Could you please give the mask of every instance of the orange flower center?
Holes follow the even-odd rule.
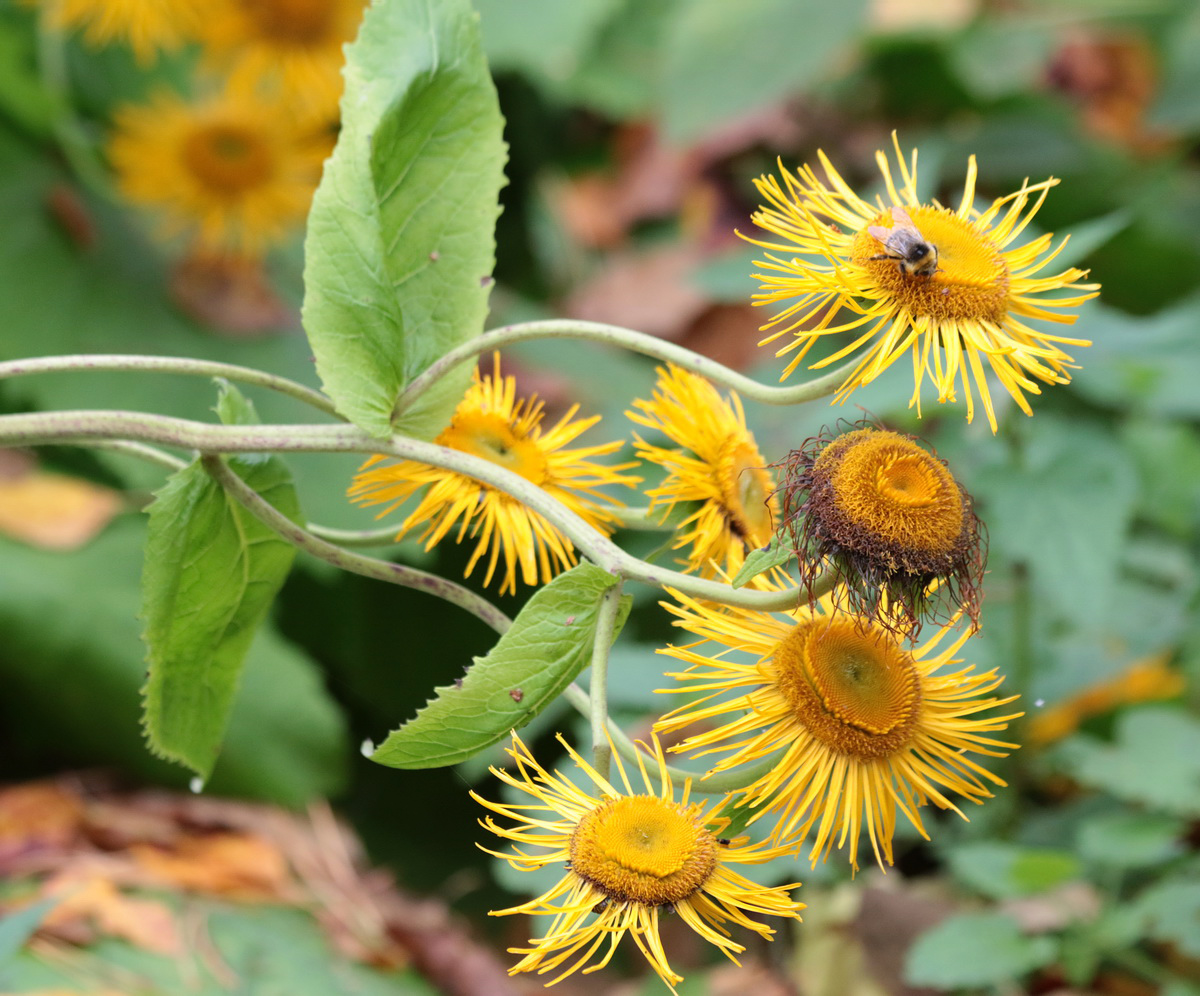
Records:
[[[920,206],[907,209],[915,227],[924,241],[934,246],[938,254],[938,271],[929,277],[905,273],[894,259],[871,259],[885,251],[880,241],[866,230],[872,224],[892,229],[896,223],[889,210],[880,214],[858,233],[852,247],[852,260],[870,274],[880,294],[915,316],[924,316],[940,321],[984,321],[1001,324],[1007,316],[1010,273],[999,247],[974,224],[948,209]]]
[[[823,743],[838,752],[865,760],[887,757],[906,747],[919,718],[921,698],[920,677],[911,656],[883,631],[849,618],[822,619],[799,624],[777,645],[767,666],[798,722]]]
[[[304,46],[319,44],[331,36],[336,4],[333,0],[241,0],[243,9],[261,37],[285,44]]]
[[[269,180],[275,171],[276,165],[272,151],[257,132],[244,125],[216,122],[199,127],[190,133],[183,142],[182,153],[183,162],[190,173],[210,192],[231,198],[260,187]]]
[[[639,795],[608,799],[586,814],[575,827],[570,843],[571,869],[611,899],[655,906],[680,902],[700,890],[717,865],[717,843],[713,834],[696,820],[695,812],[655,796]]]
[[[924,551],[949,555],[960,547],[964,532],[964,508],[962,491],[944,464],[911,440],[895,432],[864,429],[845,434],[819,456],[814,465],[814,475],[829,473],[836,509],[846,529],[871,535],[889,549],[895,559],[903,560],[904,551]],[[854,545],[849,534],[842,541]]]
[[[540,486],[549,478],[549,469],[546,458],[534,440],[516,434],[505,419],[491,412],[471,411],[455,416],[450,425],[439,436],[437,441],[442,445],[477,456],[501,466]]]

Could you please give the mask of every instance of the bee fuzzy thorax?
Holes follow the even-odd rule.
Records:
[[[892,217],[895,223],[891,229],[874,224],[868,227],[868,233],[883,244],[885,252],[869,257],[870,261],[895,260],[901,272],[913,276],[932,277],[939,269],[938,262],[939,256],[937,247],[925,239],[916,227],[908,213],[902,207],[896,206],[892,208]]]

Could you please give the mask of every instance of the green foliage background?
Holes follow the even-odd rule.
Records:
[[[902,362],[850,402],[931,442],[975,497],[991,538],[982,632],[966,646],[973,663],[1002,669],[1032,715],[1163,651],[1189,681],[1182,702],[1116,707],[1050,747],[1025,749],[1000,767],[1013,786],[966,822],[940,820],[932,842],[905,841],[897,877],[931,877],[969,907],[917,941],[905,971],[911,984],[985,992],[1016,979],[1090,986],[1121,972],[1172,996],[1200,989],[1176,955],[1200,959],[1200,868],[1193,831],[1200,814],[1200,622],[1196,613],[1200,510],[1200,9],[1188,2],[919,5],[797,0],[478,0],[484,52],[495,76],[510,149],[488,326],[556,314],[617,255],[701,243],[683,279],[710,310],[748,299],[752,252],[709,236],[719,223],[746,228],[756,174],[826,153],[861,190],[877,180],[870,154],[897,128],[903,145],[920,147],[921,183],[928,194],[953,199],[969,154],[978,156],[982,194],[1002,196],[1026,178],[1061,177],[1035,224],[1074,237],[1058,262],[1090,267],[1104,294],[1084,308],[1074,331],[1092,341],[1070,386],[1046,389],[1031,421],[1010,410],[997,437],[953,407],[906,410],[911,376]],[[434,890],[467,867],[473,884],[456,903],[476,916],[524,883],[492,868],[474,847],[476,807],[466,797],[497,748],[449,772],[387,770],[361,757],[353,745],[397,727],[495,642],[483,624],[427,596],[346,576],[301,555],[292,574],[266,569],[283,590],[254,644],[208,789],[295,805],[328,794],[350,815],[374,854],[415,889]],[[0,7],[0,358],[79,352],[159,353],[222,359],[329,386],[358,368],[320,338],[339,297],[310,258],[306,312],[313,345],[293,326],[256,339],[233,339],[177,311],[165,290],[172,249],[153,246],[135,213],[84,189],[63,154],[64,128],[98,140],[113,103],[187,75],[187,61],[164,61],[150,74],[119,50],[96,52],[69,40],[67,84],[39,73],[30,10]],[[190,775],[149,755],[138,727],[145,660],[136,619],[146,492],[162,487],[162,470],[104,451],[49,450],[44,463],[123,489],[131,509],[81,552],[53,553],[0,539],[0,774],[6,782],[82,766],[111,766],[132,776],[182,786]],[[699,236],[681,195],[628,224],[615,248],[581,241],[558,192],[591,174],[620,179],[626,139],[634,125],[703,160],[702,175],[721,196],[718,215]],[[209,420],[218,394],[208,381],[139,374],[56,374],[0,384],[4,412],[116,406]],[[626,433],[622,410],[653,381],[651,362],[578,344],[542,343],[512,351],[523,372],[606,417],[601,432]],[[613,655],[613,707],[632,724],[660,711],[656,649],[671,633],[653,599],[640,591]],[[330,527],[367,528],[371,520],[344,500],[355,457],[289,457],[299,512]],[[1096,914],[1032,935],[1019,929],[1009,904],[1083,881],[1099,899]],[[775,460],[845,412],[819,405],[749,411],[762,451]],[[471,298],[453,297],[451,315],[393,315],[399,326],[437,320],[442,338],[419,358],[375,355],[366,362],[393,365],[401,385],[481,317],[489,295],[477,281]],[[47,209],[47,196],[60,184],[80,192],[97,236],[90,249],[74,243]],[[271,259],[276,287],[298,309],[304,268],[298,242]],[[457,578],[466,555],[448,544],[430,555],[407,542],[393,551],[401,559]],[[765,875],[800,874],[818,896],[849,878],[844,868],[797,861]],[[359,423],[386,430],[390,391],[367,397],[351,382]],[[303,414],[291,400],[255,393],[262,421],[298,421]],[[577,724],[559,704],[529,730],[550,751],[549,732]],[[495,193],[468,170],[453,179],[486,210]],[[339,210],[330,188],[314,207],[312,236]],[[429,124],[456,101],[453,89],[433,94]],[[406,279],[415,264],[397,243],[393,279]],[[762,351],[750,371],[773,382],[777,363]],[[496,114],[495,107],[459,106],[468,125]],[[492,248],[474,244],[470,266],[487,271]],[[156,626],[170,615],[146,605],[142,623]],[[462,57],[482,73],[479,52]]]

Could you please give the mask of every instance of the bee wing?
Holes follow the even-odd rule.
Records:
[[[892,232],[891,229],[876,225],[868,226],[868,233],[882,243],[886,243]]]
[[[905,209],[899,206],[894,206],[891,211],[893,219],[899,223],[914,228],[916,228],[910,216]]]

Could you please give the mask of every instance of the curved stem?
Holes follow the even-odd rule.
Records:
[[[368,577],[426,592],[466,610],[499,633],[506,632],[512,621],[495,606],[470,590],[452,581],[406,566],[350,552],[316,537],[281,513],[245,482],[218,456],[210,454],[201,458],[206,471],[243,507],[282,538],[298,548],[342,569]]]
[[[0,363],[0,380],[39,373],[87,370],[122,371],[141,371],[218,377],[271,389],[292,397],[337,418],[341,419],[331,400],[320,392],[285,378],[254,369],[233,364],[195,359],[127,354],[79,354],[73,355],[21,359]]]
[[[634,531],[671,531],[675,529],[675,524],[662,520],[667,511],[663,509],[656,509],[652,511],[649,507],[636,507],[620,506],[609,510],[619,522],[619,528]]]
[[[594,637],[589,690],[589,705],[593,750],[593,765],[598,773],[606,780],[609,776],[612,749],[606,731],[608,719],[607,690],[607,673],[610,650],[615,636],[615,630],[621,602],[621,582],[604,591],[597,612],[597,622]]]
[[[395,545],[396,541],[397,527],[391,526],[370,530],[345,530],[318,525],[310,522],[307,527],[308,531],[319,538],[342,547]]]
[[[172,472],[176,472],[183,469],[187,466],[187,462],[154,447],[140,443],[120,440],[97,440],[90,443],[90,447],[136,457],[158,465]]]
[[[859,361],[852,360],[830,372],[805,383],[784,387],[764,385],[715,361],[649,334],[601,323],[567,319],[554,319],[505,326],[489,331],[445,354],[412,381],[399,397],[395,409],[397,415],[406,410],[435,382],[455,367],[485,352],[523,341],[551,338],[572,338],[614,345],[683,367],[712,381],[737,391],[744,397],[766,404],[792,405],[832,395]]]
[[[763,611],[794,609],[806,595],[798,588],[775,591],[733,589],[725,584],[649,564],[627,553],[571,510],[526,479],[494,463],[468,453],[405,437],[377,439],[350,425],[267,425],[235,426],[207,424],[173,417],[104,410],[33,413],[0,416],[0,443],[24,445],[57,444],[105,439],[128,439],[196,450],[205,453],[254,452],[353,452],[390,455],[459,473],[507,493],[551,523],[589,560],[613,574],[663,588],[673,588],[696,598]]]

